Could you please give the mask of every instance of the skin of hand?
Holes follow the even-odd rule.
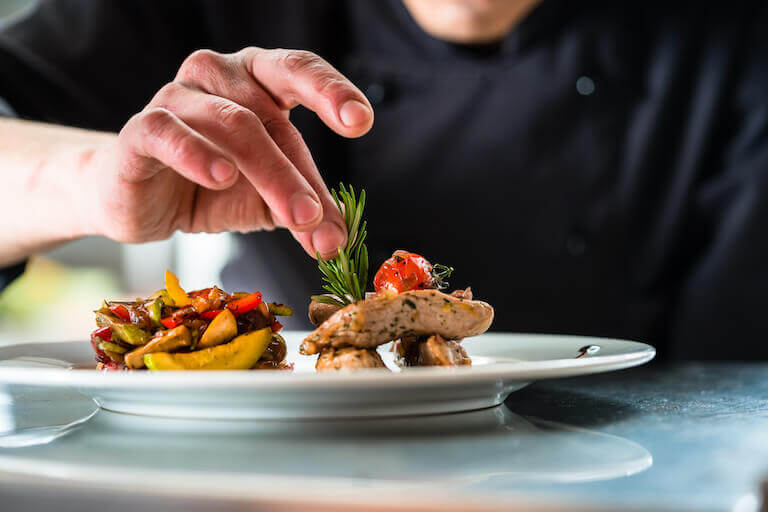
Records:
[[[196,232],[251,231],[287,227],[308,253],[331,257],[346,240],[346,227],[300,133],[289,120],[290,110],[300,104],[315,112],[328,127],[344,137],[359,137],[371,129],[374,111],[363,94],[327,62],[308,51],[248,48],[233,54],[220,54],[203,49],[187,57],[174,80],[162,87],[146,107],[128,121],[117,136],[21,121],[0,121],[0,163],[14,174],[0,197],[16,216],[0,223],[0,264],[10,263],[56,243],[88,235],[102,235],[121,242],[135,243],[166,239],[175,231]]]

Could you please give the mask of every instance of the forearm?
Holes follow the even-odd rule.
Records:
[[[80,237],[93,234],[88,216],[89,187],[90,181],[88,174],[94,172],[93,154],[100,148],[113,142],[115,135],[44,124],[0,118],[0,168],[3,172],[4,180],[0,189],[0,202],[3,206],[3,213],[0,217],[0,266],[16,263],[37,252]]]

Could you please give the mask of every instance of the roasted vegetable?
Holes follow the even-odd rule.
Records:
[[[229,343],[188,353],[179,353],[175,354],[162,352],[148,354],[144,356],[144,363],[151,370],[227,370],[250,369],[256,364],[272,339],[272,331],[267,328],[238,336]]]
[[[155,352],[171,352],[181,348],[190,346],[192,342],[192,337],[189,329],[182,325],[167,331],[163,331],[149,343],[125,355],[125,364],[130,368],[140,368],[144,367],[144,355]]]
[[[165,278],[165,288],[168,294],[173,301],[176,307],[182,307],[191,304],[192,300],[180,285],[177,276],[166,269]]]
[[[149,303],[146,307],[149,316],[156,328],[162,326],[161,320],[163,301],[162,297],[157,297]]]
[[[215,346],[230,340],[237,335],[237,324],[234,314],[228,310],[222,310],[211,322],[203,334],[198,344],[198,348],[206,348]]]
[[[98,344],[99,348],[106,352],[111,352],[121,354],[125,353],[129,350],[122,346],[108,341],[105,341]]]
[[[433,265],[423,257],[417,254],[402,250],[398,250],[381,265],[374,278],[374,287],[377,293],[387,290],[399,293],[411,290],[424,289],[444,289],[449,285],[445,280],[453,272],[453,268],[437,264]]]
[[[164,289],[159,290],[147,299],[131,301],[105,301],[95,315],[99,328],[91,334],[91,343],[100,370],[133,369],[145,368],[145,360],[152,362],[154,370],[177,366],[206,369],[219,368],[245,369],[268,368],[288,369],[293,367],[284,363],[286,351],[284,340],[276,334],[283,326],[275,320],[275,313],[287,315],[292,314],[292,309],[281,304],[263,302],[261,292],[229,294],[215,286],[187,292],[182,287],[173,273],[166,272]],[[261,356],[265,365],[257,364]],[[254,336],[257,331],[267,334]]]
[[[100,310],[96,315],[96,320],[98,327],[109,327],[113,337],[131,345],[138,346],[146,344],[149,340],[150,336],[148,332],[135,325],[128,323]]]
[[[268,306],[269,312],[276,316],[293,316],[293,309],[283,304],[269,303]]]
[[[262,298],[262,294],[259,292],[255,292],[244,297],[231,302],[227,304],[227,308],[232,311],[236,315],[240,315],[252,310],[260,305]]]

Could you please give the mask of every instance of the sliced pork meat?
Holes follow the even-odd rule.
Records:
[[[471,359],[460,344],[452,340],[444,340],[440,335],[435,335],[428,338],[413,339],[407,338],[398,341],[395,351],[397,352],[396,363],[402,367],[429,366],[471,366]]]
[[[418,353],[418,365],[423,366],[471,366],[471,360],[463,348],[457,341],[449,340],[445,340],[439,335],[434,335],[417,345]]]
[[[316,370],[321,371],[329,371],[356,370],[370,368],[386,368],[385,364],[375,349],[373,350],[360,349],[352,347],[345,347],[343,348],[327,348],[322,351],[316,363]]]
[[[454,340],[481,334],[487,330],[492,322],[494,314],[493,308],[485,302],[460,298],[434,290],[411,290],[400,294],[386,293],[346,306],[332,315],[304,340],[301,346],[302,354],[309,355],[317,353],[324,348],[350,346],[361,348],[373,348],[384,343],[406,336],[428,336],[439,334],[445,339]]]

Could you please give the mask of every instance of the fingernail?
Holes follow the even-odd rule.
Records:
[[[318,219],[322,212],[319,202],[305,192],[299,192],[291,199],[291,210],[294,225],[301,226],[308,224]]]
[[[216,159],[211,166],[210,173],[214,180],[220,183],[229,182],[237,171],[235,167],[232,163],[225,159]]]
[[[328,255],[336,251],[336,249],[345,243],[346,235],[338,225],[332,222],[324,221],[312,232],[312,243],[314,249],[324,255]]]
[[[360,125],[367,122],[371,116],[371,111],[368,106],[356,100],[349,100],[341,106],[339,113],[341,120],[345,126],[352,127]]]

